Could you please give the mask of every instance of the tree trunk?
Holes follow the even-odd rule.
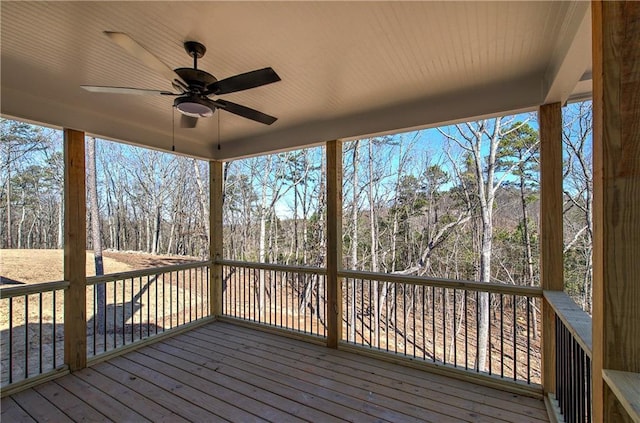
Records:
[[[194,159],[193,162],[196,182],[198,189],[198,200],[199,204],[205,231],[207,242],[210,242],[210,233],[209,222],[208,209],[209,209],[205,192],[204,182],[203,182],[197,160]]]
[[[57,249],[63,249],[64,237],[64,207],[63,192],[60,192],[60,198],[58,210],[58,218]]]
[[[17,249],[21,249],[23,245],[22,240],[23,236],[22,234],[23,230],[23,226],[26,219],[26,208],[24,204],[25,204],[25,190],[23,190],[22,193],[21,198],[21,202],[23,205],[21,216],[18,226],[17,237]]]
[[[161,212],[159,205],[155,211],[154,228],[153,233],[152,250],[152,254],[157,254],[159,245],[160,237]]]
[[[528,216],[526,204],[526,196],[524,174],[521,170],[520,175],[520,195],[523,219],[523,239],[525,250],[525,285],[527,281],[530,286],[534,286],[535,283],[534,278],[534,268],[532,258],[532,252],[530,236],[528,225]],[[538,335],[537,311],[535,305],[536,304],[531,304],[532,323],[533,333],[533,338],[537,340]]]
[[[375,209],[375,201],[373,191],[374,178],[373,163],[373,140],[369,139],[369,201],[371,244],[371,258],[372,262],[371,269],[372,272],[378,272],[378,240]],[[369,299],[372,307],[372,314],[371,323],[374,329],[373,333],[374,339],[370,341],[372,346],[377,346],[376,342],[379,338],[379,302],[378,281],[371,281],[371,285],[372,298]]]
[[[7,145],[8,150],[7,153],[7,195],[6,199],[7,207],[7,248],[13,248],[12,237],[11,217],[12,213],[11,204],[11,182],[10,149],[9,145]]]
[[[359,139],[354,142],[353,160],[352,158],[353,168],[352,184],[353,186],[352,222],[351,256],[352,269],[357,270],[358,266],[358,195],[359,191],[358,184],[358,173],[359,151]],[[350,321],[350,335],[349,339],[355,343],[356,331],[357,296],[356,293],[356,279],[352,279],[352,291]]]
[[[91,237],[94,254],[95,272],[96,276],[104,275],[104,270],[102,252],[101,233],[97,192],[96,159],[95,137],[87,137],[87,152],[88,156],[87,165],[89,196],[89,209],[91,221]],[[96,319],[96,327],[97,332],[94,336],[98,333],[106,333],[104,309],[106,301],[106,293],[105,284],[98,284],[94,286],[94,319]]]

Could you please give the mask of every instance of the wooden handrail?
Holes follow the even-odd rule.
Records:
[[[566,292],[562,291],[554,291],[544,290],[544,297],[556,314],[589,357],[592,358],[592,320],[590,316],[580,308]]]
[[[29,284],[0,287],[0,299],[5,299],[14,297],[47,292],[51,291],[67,289],[69,286],[69,281],[53,281],[51,282],[46,282],[33,284]]]
[[[86,285],[94,285],[98,283],[111,282],[119,280],[160,274],[175,271],[191,269],[210,265],[210,261],[207,260],[201,261],[167,266],[144,269],[108,274],[109,275],[86,277]]]
[[[438,278],[428,278],[417,276],[370,272],[363,271],[339,270],[338,276],[344,278],[348,278],[372,280],[397,283],[406,283],[411,285],[432,286],[445,288],[497,293],[511,295],[518,295],[532,297],[542,297],[543,293],[542,288],[525,286],[510,285],[495,283],[485,283],[473,281]],[[265,270],[287,271],[292,272],[316,274],[326,274],[326,268],[306,266],[294,266],[270,263],[264,263],[248,262],[232,260],[217,260],[216,264],[231,266]]]
[[[308,266],[294,266],[270,263],[265,263],[249,262],[230,260],[217,260],[216,264],[229,266],[250,268],[254,269],[265,270],[286,271],[300,273],[319,274],[326,275],[326,269],[324,268]]]
[[[404,283],[413,285],[430,286],[454,289],[460,289],[484,292],[488,292],[536,297],[542,297],[542,288],[538,287],[521,286],[492,283],[485,283],[472,281],[438,278],[428,278],[417,276],[381,273],[347,270],[342,270],[338,272],[340,277],[381,281],[385,282]]]
[[[637,423],[640,422],[640,373],[626,372],[607,369],[602,369],[603,378],[620,403],[625,409],[633,421]]]

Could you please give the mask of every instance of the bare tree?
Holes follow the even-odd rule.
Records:
[[[96,163],[96,141],[94,137],[87,137],[87,172],[89,195],[89,208],[91,223],[91,238],[94,255],[95,272],[96,276],[104,275],[104,270],[102,248],[100,216],[99,210],[98,197]],[[106,329],[105,324],[105,316],[102,312],[105,310],[106,294],[105,284],[98,284],[94,286],[94,309],[96,312],[95,316],[98,333],[105,333]]]
[[[511,121],[499,117],[492,120],[485,120],[456,125],[457,136],[453,136],[447,132],[440,130],[441,134],[464,150],[469,158],[474,178],[475,191],[474,196],[477,201],[481,226],[480,264],[479,275],[479,282],[491,282],[491,266],[493,235],[493,216],[496,194],[503,185],[507,177],[517,164],[516,162],[499,176],[495,173],[497,169],[498,150],[505,137],[510,133],[517,130],[519,126],[510,125]],[[478,332],[478,370],[484,371],[486,366],[489,338],[489,293],[480,293],[478,300],[479,327]],[[485,146],[484,142],[488,142],[488,152]]]
[[[565,255],[566,278],[565,282],[567,290],[573,295],[586,312],[591,313],[592,282],[593,208],[593,168],[591,158],[592,120],[592,102],[584,102],[571,105],[565,109],[564,118],[563,141],[566,153],[564,174],[565,186],[564,196],[566,201],[564,209],[564,223],[566,230],[566,237],[564,249]]]

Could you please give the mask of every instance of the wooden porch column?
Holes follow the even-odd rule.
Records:
[[[540,138],[540,267],[541,285],[544,290],[555,290],[562,291],[564,286],[563,275],[563,208],[562,145],[562,115],[560,102],[540,106],[538,113]],[[555,392],[555,315],[550,305],[543,299],[542,327],[543,353],[543,368],[542,381],[545,395]]]
[[[211,262],[210,271],[210,315],[215,317],[222,315],[222,266],[214,263],[223,258],[223,230],[222,217],[223,195],[223,162],[219,161],[210,161],[210,257]]]
[[[64,359],[71,371],[86,367],[87,352],[86,347],[86,214],[85,165],[85,136],[84,132],[68,129],[64,129],[64,136],[64,279],[70,283],[69,287],[64,294]]]
[[[327,242],[326,263],[327,267],[326,284],[327,306],[327,346],[331,348],[337,348],[339,341],[342,337],[342,299],[341,282],[338,277],[338,271],[342,266],[342,141],[334,140],[326,143],[327,213]]]
[[[593,257],[593,400],[594,422],[621,422],[630,421],[622,407],[603,380],[602,369],[640,373],[640,3],[633,1],[611,2],[592,2],[593,92],[594,234]]]

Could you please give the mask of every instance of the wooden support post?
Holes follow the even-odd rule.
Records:
[[[215,262],[223,259],[223,227],[222,218],[223,196],[223,162],[217,161],[210,161],[210,211],[209,215],[210,221],[210,258],[211,262],[210,269],[210,316],[219,316],[223,313],[222,304],[223,291],[222,288],[222,266]]]
[[[64,277],[70,284],[64,295],[64,350],[65,362],[72,371],[86,367],[87,358],[86,341],[86,221],[85,158],[85,136],[84,132],[65,128],[64,133]]]
[[[342,266],[342,140],[328,141],[326,147],[327,204],[327,248],[326,259],[327,273],[326,277],[327,313],[327,346],[331,348],[337,348],[338,344],[342,337],[342,290],[341,281],[338,277],[338,271]]]
[[[640,373],[640,3],[633,1],[605,2],[593,1],[592,6],[593,89],[593,145],[594,183],[593,308],[593,422],[619,422],[632,421],[603,380],[603,369]]]
[[[563,290],[563,196],[562,155],[562,115],[560,102],[544,105],[539,108],[540,148],[540,264],[541,286],[546,290]],[[543,299],[542,327],[543,353],[543,388],[545,394],[555,393],[555,315],[550,305]]]

